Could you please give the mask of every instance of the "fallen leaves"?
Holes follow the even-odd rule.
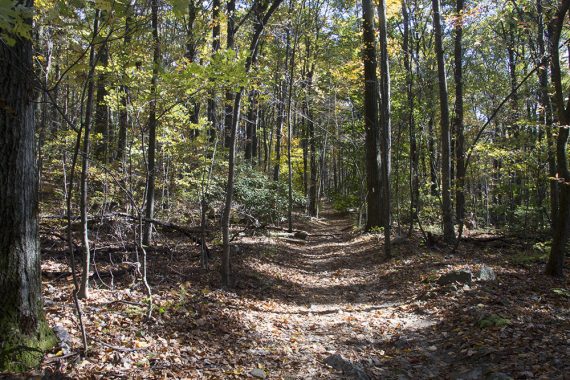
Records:
[[[325,364],[325,359],[336,354],[372,378],[423,377],[449,378],[461,373],[505,373],[512,377],[552,377],[570,372],[570,313],[568,280],[556,281],[544,278],[536,267],[507,267],[501,254],[466,244],[461,248],[469,252],[447,257],[415,247],[416,239],[394,249],[400,259],[384,262],[375,238],[365,235],[338,234],[351,223],[325,211],[326,223],[311,221],[301,227],[312,235],[307,244],[302,246],[264,237],[244,239],[240,244],[250,246],[234,265],[239,282],[234,293],[219,289],[218,272],[200,270],[199,262],[186,253],[196,247],[184,246],[167,254],[168,242],[163,243],[160,251],[149,253],[149,277],[156,307],[153,321],[145,320],[144,289],[116,275],[114,288],[107,288],[100,283],[84,306],[87,332],[91,340],[91,351],[86,358],[67,357],[60,348],[50,354],[43,370],[60,371],[74,378],[93,377],[228,379],[332,378],[340,376],[338,370]],[[59,325],[69,334],[72,353],[81,345],[70,295],[71,289],[65,262],[59,256],[44,259],[45,283],[46,313],[52,326]],[[494,268],[500,281],[486,283],[475,281],[468,287],[456,286],[445,288],[435,283],[442,274],[469,267],[475,272],[484,265]],[[98,263],[101,270],[112,272],[112,263]]]

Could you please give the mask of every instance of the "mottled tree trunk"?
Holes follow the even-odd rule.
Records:
[[[37,226],[38,211],[37,196],[37,172],[35,150],[34,105],[34,91],[31,79],[33,77],[31,41],[17,38],[14,46],[9,46],[4,43],[0,44],[0,123],[0,341],[0,371],[18,371],[37,366],[43,357],[43,351],[55,345],[55,339],[45,320],[42,307],[40,257]],[[25,1],[22,5],[29,8],[33,6],[32,1]]]

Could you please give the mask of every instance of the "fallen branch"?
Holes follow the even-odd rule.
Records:
[[[202,229],[200,227],[192,228],[184,227],[173,223],[152,218],[143,218],[142,220],[159,226],[164,228],[173,230],[179,232],[183,234],[189,238],[195,243],[203,247],[208,256],[211,257],[211,254],[206,242],[196,235],[202,233]],[[117,213],[113,215],[115,215],[131,219],[132,220],[138,220],[138,218],[134,216],[128,214],[122,213]]]

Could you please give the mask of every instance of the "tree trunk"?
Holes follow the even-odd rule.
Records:
[[[35,151],[34,100],[32,56],[32,42],[15,36],[16,41],[13,47],[1,42],[0,47],[0,106],[0,311],[0,372],[26,370],[39,365],[45,351],[57,343],[45,320],[42,306],[40,256],[37,228],[38,209],[37,198],[37,172]],[[26,1],[21,5],[29,9],[31,16],[32,1]],[[27,23],[31,24],[32,19],[26,19]]]
[[[367,217],[366,230],[381,226],[381,211],[382,213],[380,198],[380,154],[379,147],[380,143],[378,113],[378,89],[377,70],[376,51],[373,20],[374,16],[373,5],[371,0],[362,0],[363,24],[363,40],[364,86],[364,110],[366,141],[366,167],[367,189]]]
[[[228,173],[225,201],[222,219],[222,231],[223,247],[221,271],[221,277],[223,286],[228,287],[233,287],[233,280],[231,270],[231,258],[229,230],[235,178],[236,140],[237,129],[240,117],[241,100],[244,89],[242,86],[239,91],[235,94],[234,103],[231,133],[230,135],[231,139],[229,148]],[[256,21],[248,55],[245,65],[245,73],[248,74],[257,57],[258,48],[258,44],[265,25],[273,13],[276,11],[282,0],[274,0],[269,8],[263,16],[263,6],[257,2],[254,3]]]
[[[279,88],[278,110],[276,128],[276,145],[275,149],[276,155],[276,160],[274,167],[273,180],[278,182],[280,174],[281,152],[282,132],[285,119],[285,102],[287,95],[287,87],[285,79],[280,79]],[[290,30],[287,28],[285,60],[284,72],[286,76],[288,70],[290,48]]]
[[[226,91],[224,128],[224,146],[229,148],[231,136],[231,129],[233,113],[233,108],[234,94],[232,90]],[[235,46],[235,12],[236,4],[235,0],[227,0],[227,50],[234,50]]]
[[[110,159],[109,155],[110,141],[109,109],[104,98],[107,96],[107,91],[106,87],[107,83],[107,75],[104,71],[97,75],[96,105],[95,108],[94,133],[100,135],[101,135],[101,140],[96,142],[95,154],[98,159],[106,162]],[[106,70],[108,63],[108,59],[109,55],[107,43],[106,41],[102,41],[98,53],[98,63]]]
[[[91,121],[94,91],[94,72],[96,64],[95,49],[94,43],[90,48],[89,65],[89,72],[87,80],[87,96],[85,108],[85,115],[83,121],[83,129],[84,133],[82,151],[82,167],[80,183],[80,209],[82,232],[83,258],[82,265],[83,267],[80,288],[78,294],[78,298],[88,298],[89,293],[88,288],[90,265],[90,247],[88,229],[88,176],[90,145]],[[94,38],[98,35],[100,12],[97,8],[95,13],[93,33]]]
[[[384,244],[384,252],[387,257],[391,257],[391,245],[390,241],[391,225],[391,195],[390,188],[391,166],[391,90],[388,50],[386,7],[385,0],[379,0],[378,12],[379,16],[380,42],[381,92],[381,150],[382,160],[381,164],[382,188],[382,215],[385,239]]]
[[[562,0],[549,26],[551,62],[551,76],[554,87],[554,101],[559,121],[559,130],[556,145],[556,152],[557,168],[556,179],[559,183],[559,202],[557,214],[558,218],[554,232],[550,255],[545,271],[547,275],[563,277],[564,263],[570,229],[570,172],[567,159],[567,142],[570,130],[570,99],[565,106],[565,95],[567,91],[563,91],[563,87],[560,63],[559,44],[565,17],[570,7],[570,0]]]
[[[414,97],[413,86],[414,81],[412,66],[412,51],[410,47],[411,37],[410,24],[406,0],[402,0],[402,10],[404,26],[403,37],[404,65],[406,72],[406,87],[408,106],[406,111],[407,115],[409,131],[409,140],[410,148],[409,167],[410,175],[409,179],[410,187],[410,224],[409,233],[412,233],[414,222],[418,220],[419,204],[419,152],[417,144],[415,119],[414,114],[415,101]]]
[[[212,5],[212,50],[213,54],[219,51],[221,45],[220,42],[220,9],[221,5],[220,0],[213,0]],[[210,142],[214,142],[216,138],[218,124],[217,121],[215,97],[215,92],[212,90],[210,90],[207,105],[207,116],[209,123],[210,121],[209,138]]]
[[[554,178],[556,174],[556,160],[554,144],[554,140],[552,134],[552,106],[549,93],[548,73],[547,66],[542,69],[537,71],[538,75],[540,90],[539,99],[540,103],[539,108],[539,112],[540,122],[545,126],[547,147],[548,175],[549,178]],[[544,21],[543,16],[544,14],[542,0],[537,0],[536,4],[537,12],[537,24],[538,28],[537,35],[537,42],[540,60],[546,55]],[[551,230],[553,234],[556,229],[557,214],[559,205],[558,198],[558,182],[550,180],[550,194]]]
[[[156,166],[155,158],[156,152],[156,134],[157,120],[156,116],[157,86],[160,61],[160,43],[158,33],[158,0],[152,0],[151,10],[152,26],[152,35],[154,47],[153,56],[153,65],[150,94],[149,113],[149,117],[148,126],[149,130],[148,143],[148,169],[147,180],[146,199],[145,218],[149,220],[154,218],[155,188]],[[152,223],[146,222],[143,236],[143,245],[149,245],[152,238]]]
[[[452,214],[451,191],[451,140],[450,131],[448,95],[447,82],[444,57],[442,29],[440,11],[440,4],[439,0],[432,0],[435,46],[438,70],[438,77],[440,101],[440,118],[442,150],[441,174],[442,176],[442,208],[444,241],[452,244],[455,240],[455,235]]]
[[[120,102],[119,119],[119,128],[117,140],[117,146],[116,159],[120,161],[124,160],[127,146],[127,138],[129,123],[128,105],[129,103],[129,88],[127,84],[123,83],[120,87]],[[131,40],[132,8],[131,0],[126,1],[126,7],[125,11],[126,15],[125,28],[125,33],[123,41],[123,51],[122,53],[125,59],[129,48]],[[126,64],[121,68],[122,72],[123,81],[127,81],[126,68],[127,70]]]
[[[465,204],[464,186],[465,176],[465,154],[464,147],[463,86],[463,55],[462,48],[463,0],[456,0],[456,6],[457,18],[455,21],[455,31],[454,52],[455,66],[454,70],[455,90],[455,108],[454,127],[456,147],[455,146],[456,164],[456,219],[459,226],[464,222]]]

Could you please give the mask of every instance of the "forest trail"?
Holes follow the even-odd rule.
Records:
[[[239,379],[250,378],[285,379],[489,379],[534,378],[537,373],[553,379],[570,372],[570,312],[567,294],[559,290],[568,288],[568,280],[545,279],[537,265],[512,264],[507,258],[520,256],[520,248],[495,245],[490,250],[467,242],[455,256],[443,249],[428,250],[416,236],[394,248],[394,259],[384,260],[380,236],[353,231],[351,216],[324,209],[319,219],[298,217],[293,227],[310,233],[306,240],[293,239],[281,230],[270,230],[254,236],[241,236],[235,242],[239,249],[234,258],[235,289],[220,289],[217,252],[211,270],[200,268],[197,248],[182,235],[162,233],[154,248],[149,250],[149,281],[153,290],[154,312],[152,322],[145,319],[144,291],[128,263],[134,261],[133,252],[128,246],[94,248],[97,263],[91,298],[84,303],[85,322],[91,345],[90,355],[79,360],[76,356],[58,359],[66,350],[50,354],[44,364],[43,371],[62,372],[74,378],[91,378],[95,375],[123,378]],[[82,347],[70,295],[72,282],[64,255],[65,246],[61,241],[44,239],[43,271],[47,318],[51,326],[70,334],[71,351]],[[494,269],[497,281],[474,281],[469,285],[439,285],[436,279],[445,274],[460,269],[471,269],[475,275],[482,266]]]
[[[263,241],[246,241],[252,250],[268,249],[271,253],[245,263],[250,281],[240,295],[252,297],[262,304],[247,313],[247,320],[255,326],[263,348],[261,352],[281,352],[281,365],[290,366],[289,373],[280,368],[281,376],[292,378],[329,378],[343,375],[352,378],[374,378],[400,374],[377,367],[385,353],[380,344],[416,337],[418,332],[435,323],[431,318],[406,309],[410,299],[406,298],[405,285],[399,286],[399,276],[395,273],[381,273],[378,268],[385,262],[379,237],[353,234],[353,221],[345,215],[326,208],[317,219],[313,218],[296,225],[309,232],[306,243],[284,239],[275,246],[263,246]]]

